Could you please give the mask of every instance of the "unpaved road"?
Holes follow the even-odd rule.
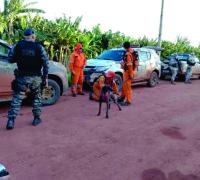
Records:
[[[169,84],[167,81],[162,81],[156,88],[149,88],[145,86],[134,87],[134,98],[132,106],[128,107],[124,107],[122,112],[119,112],[115,106],[111,106],[110,119],[105,119],[105,111],[102,112],[102,116],[97,118],[98,104],[95,102],[88,101],[88,96],[79,96],[75,98],[68,95],[63,96],[55,106],[44,107],[42,117],[43,123],[37,127],[30,126],[32,120],[31,107],[25,106],[22,109],[17,119],[15,129],[11,131],[5,131],[7,105],[0,105],[0,162],[6,165],[11,174],[11,180],[200,180],[200,174],[200,80],[194,80],[192,85],[187,85],[181,82],[174,86]]]

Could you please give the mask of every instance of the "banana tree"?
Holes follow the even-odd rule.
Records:
[[[12,38],[14,38],[14,30],[13,25],[14,27],[14,22],[21,16],[25,14],[34,13],[44,13],[44,11],[40,9],[35,8],[31,8],[32,5],[36,4],[36,2],[25,3],[25,1],[23,0],[4,0],[4,11],[0,13],[4,18],[5,20],[6,18],[7,29],[4,29],[4,34],[5,32],[7,36],[7,40],[10,42],[12,42]]]

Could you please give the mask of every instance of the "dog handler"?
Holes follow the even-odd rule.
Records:
[[[126,51],[125,54],[124,59],[121,65],[124,71],[123,76],[123,80],[122,93],[120,98],[122,107],[123,106],[126,106],[131,105],[132,97],[132,91],[131,84],[134,77],[135,71],[135,69],[133,69],[133,54],[132,56],[133,49],[130,48],[130,43],[128,42],[124,42],[123,46]]]
[[[93,93],[90,93],[89,99],[91,100],[95,100],[98,101],[99,99],[102,87],[106,84],[110,84],[112,88],[114,94],[118,94],[118,89],[117,85],[114,80],[115,74],[113,71],[108,71],[108,72],[104,74],[106,75],[101,75],[94,84],[93,87]]]

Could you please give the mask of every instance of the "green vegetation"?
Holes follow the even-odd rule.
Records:
[[[0,38],[12,44],[23,38],[23,31],[28,27],[33,28],[36,32],[38,41],[42,43],[45,46],[50,58],[65,64],[65,59],[67,59],[72,51],[74,46],[77,42],[81,42],[83,44],[85,52],[88,58],[94,57],[104,50],[108,48],[116,47],[121,45],[125,40],[129,40],[132,44],[136,44],[141,46],[152,45],[156,45],[157,41],[153,39],[149,39],[145,37],[139,39],[135,39],[131,37],[126,36],[120,32],[112,32],[111,30],[103,33],[99,25],[94,26],[92,30],[86,30],[88,29],[81,30],[80,25],[82,17],[77,17],[74,21],[69,17],[64,16],[54,20],[49,20],[42,17],[43,10],[31,8],[31,5],[35,4],[35,2],[25,4],[24,0],[4,0],[5,8],[3,12],[0,12]],[[161,55],[164,58],[172,53],[179,52],[194,52],[200,59],[200,47],[195,47],[191,46],[190,42],[185,38],[178,37],[176,43],[174,43],[167,41],[162,41],[162,46],[164,50]]]

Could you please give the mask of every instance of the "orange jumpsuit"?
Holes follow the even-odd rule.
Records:
[[[72,83],[71,90],[73,94],[80,93],[82,93],[82,89],[84,78],[83,70],[85,65],[86,65],[86,60],[85,55],[84,53],[80,53],[76,51],[75,51],[71,54],[70,59],[69,68],[72,74]]]
[[[105,78],[104,76],[100,76],[94,84],[93,86],[93,90],[92,99],[96,100],[97,101],[98,101],[100,96],[102,87],[105,85]],[[117,85],[113,80],[112,86],[113,92],[114,94],[118,94],[118,89]]]
[[[122,93],[121,96],[123,98],[125,98],[126,102],[131,103],[132,99],[132,90],[131,86],[135,71],[135,69],[133,69],[133,60],[132,51],[134,51],[130,48],[129,48],[126,53],[125,55],[125,59],[122,65],[123,70],[124,68],[123,79]]]

